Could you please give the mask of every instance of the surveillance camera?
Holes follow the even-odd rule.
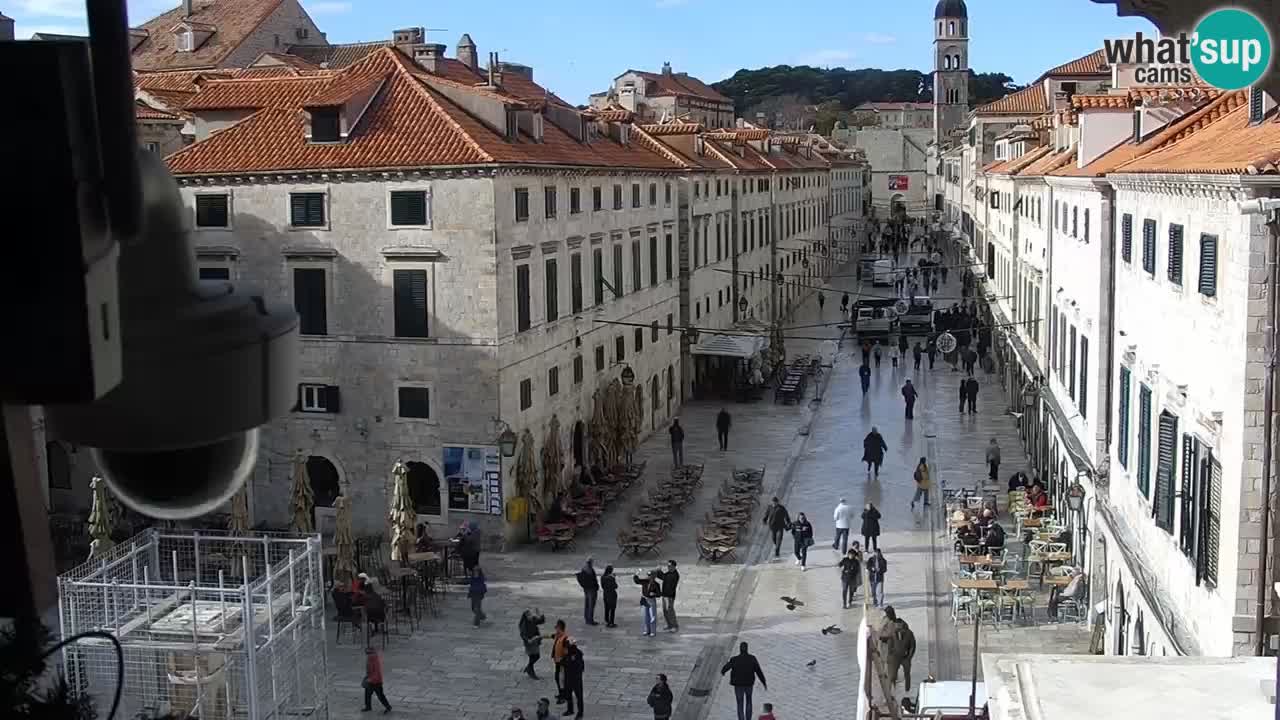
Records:
[[[123,381],[91,404],[45,406],[51,435],[90,448],[100,472],[121,502],[146,515],[163,519],[184,519],[206,514],[228,501],[250,475],[258,452],[258,427],[291,409],[296,392],[299,318],[291,308],[267,302],[260,293],[241,291],[229,283],[198,281],[185,210],[176,184],[156,154],[139,153],[142,182],[142,229],[138,238],[123,238],[119,263],[120,323]]]

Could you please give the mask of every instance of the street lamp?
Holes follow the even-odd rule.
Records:
[[[740,313],[745,314],[749,307],[749,301],[744,297],[740,297],[740,298],[737,304]]]
[[[623,368],[621,375],[621,381],[623,385],[629,387],[633,385],[635,380],[635,373],[628,365]]]
[[[495,421],[502,429],[496,440],[503,458],[511,458],[515,456],[517,441],[517,437],[511,427],[506,422],[496,418]]]
[[[1024,388],[1022,392],[1024,407],[1029,408],[1034,407],[1040,393],[1040,388],[1038,383],[1031,381]]]
[[[1078,512],[1082,509],[1086,493],[1085,489],[1077,480],[1067,489],[1066,500],[1069,508],[1074,512]]]
[[[802,268],[807,269],[809,268],[810,264],[810,263],[807,257],[803,257],[801,261]]]

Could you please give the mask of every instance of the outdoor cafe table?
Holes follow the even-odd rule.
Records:
[[[1009,580],[1004,583],[1002,587],[1007,590],[1017,590],[1022,591],[1029,590],[1030,586],[1028,580]]]
[[[1073,557],[1072,552],[1053,552],[1051,553],[1044,553],[1042,557],[1041,570],[1039,577],[1041,587],[1043,587],[1048,566],[1055,563],[1059,564],[1071,561]]]
[[[961,579],[957,579],[952,581],[955,587],[961,589],[985,591],[994,591],[1000,587],[995,580]]]
[[[992,559],[990,555],[963,555],[959,557],[958,562],[962,565],[986,566],[992,564]]]

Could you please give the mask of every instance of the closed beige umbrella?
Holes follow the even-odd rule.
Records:
[[[393,497],[389,517],[391,533],[391,560],[408,563],[408,557],[413,551],[416,539],[415,535],[417,519],[416,507],[411,496],[407,478],[407,468],[401,461],[397,461],[392,470],[393,478]]]
[[[609,431],[606,417],[607,389],[601,388],[595,391],[593,395],[593,413],[590,423],[590,441],[592,449],[592,460],[599,462],[607,467],[610,465],[609,440]]]
[[[106,483],[102,477],[96,476],[91,481],[92,505],[88,521],[88,531],[91,538],[90,551],[90,559],[102,557],[114,544],[110,536],[112,531],[111,516]]]
[[[543,443],[541,457],[544,496],[549,495],[557,495],[567,489],[563,482],[563,454],[560,433],[560,424],[555,414],[548,423],[547,433]]]
[[[529,514],[534,517],[539,514],[545,505],[542,490],[538,487],[537,468],[534,450],[534,439],[532,433],[526,428],[521,435],[514,472],[517,493],[530,501]]]
[[[298,450],[295,454],[293,461],[293,480],[290,504],[291,520],[290,529],[297,533],[309,534],[314,532],[313,514],[314,498],[306,467],[306,458],[302,451]]]
[[[336,551],[333,569],[333,580],[345,586],[353,581],[355,577],[355,544],[351,528],[351,510],[348,499],[344,496],[340,496],[335,500],[336,516],[335,541]]]

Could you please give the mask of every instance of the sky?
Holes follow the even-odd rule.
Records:
[[[419,0],[301,0],[331,43],[389,39],[394,28],[426,26],[429,40],[446,44],[450,55],[463,32],[471,34],[482,60],[493,50],[503,59],[533,66],[535,80],[571,102],[584,103],[590,93],[606,90],[614,77],[628,69],[659,70],[664,62],[711,83],[726,78],[738,70],[785,64],[829,67],[931,70],[934,0],[801,0],[797,6],[761,0],[630,0],[626,2],[589,2],[582,0],[497,0],[424,3]],[[1103,38],[1131,37],[1135,31],[1155,32],[1146,20],[1116,17],[1114,5],[1081,0],[970,0],[970,65],[976,72],[1005,72],[1022,85],[1048,69],[1101,47]],[[16,20],[16,38],[28,38],[33,32],[84,33],[84,0],[0,0],[0,12]],[[137,24],[177,4],[172,0],[129,0],[131,22]]]

